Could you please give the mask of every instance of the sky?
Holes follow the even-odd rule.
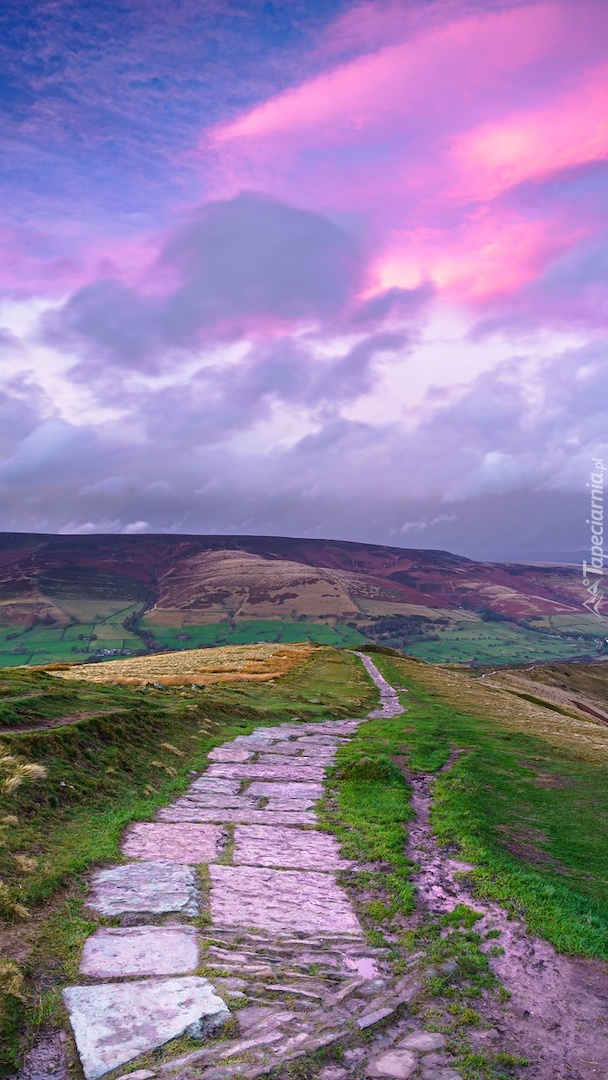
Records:
[[[362,0],[5,0],[0,11],[0,496],[3,530],[63,533],[240,533],[336,538],[495,556],[584,551],[588,544],[588,488],[594,460],[608,461],[608,9],[605,0]]]

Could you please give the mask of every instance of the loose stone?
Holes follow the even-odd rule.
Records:
[[[365,1015],[356,1020],[357,1025],[361,1030],[365,1030],[390,1016],[395,1012],[394,1008],[388,1006]]]
[[[368,1066],[367,1076],[374,1079],[391,1078],[391,1080],[406,1080],[414,1074],[418,1066],[418,1058],[408,1050],[392,1050],[371,1062]]]
[[[417,1051],[425,1053],[441,1049],[445,1046],[446,1040],[444,1036],[438,1032],[418,1032],[409,1035],[398,1043],[399,1048]]]

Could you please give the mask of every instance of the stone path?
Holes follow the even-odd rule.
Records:
[[[396,981],[387,969],[383,951],[366,944],[357,916],[335,875],[349,865],[340,855],[336,838],[316,830],[315,802],[322,796],[324,776],[337,751],[363,720],[292,723],[256,730],[210,751],[208,771],[193,781],[185,795],[157,813],[157,822],[133,824],[124,835],[122,850],[129,862],[94,873],[88,905],[113,926],[103,925],[86,941],[80,965],[81,984],[65,989],[64,996],[86,1080],[95,1080],[186,1033],[202,1039],[199,1051],[128,1075],[132,1077],[256,1077],[280,1063],[324,1046],[356,1030],[364,1031],[391,1015],[418,990],[412,974]],[[368,1071],[355,1073],[372,1077],[430,1076],[421,1055],[441,1048],[443,1037],[411,1032],[408,1040],[369,1060]],[[380,690],[381,704],[369,717],[392,716],[402,712],[397,696],[367,656],[360,658]],[[214,1041],[233,1010],[232,1038]],[[335,1079],[352,1073],[334,1068]]]

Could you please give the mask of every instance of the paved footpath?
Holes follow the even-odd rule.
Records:
[[[132,824],[123,838],[122,851],[128,861],[93,874],[88,905],[106,921],[85,943],[80,965],[81,981],[63,992],[86,1080],[96,1080],[184,1033],[201,1039],[200,1049],[186,1056],[128,1074],[132,1077],[256,1077],[279,1064],[379,1022],[412,997],[416,987],[411,976],[397,982],[386,969],[383,950],[368,945],[350,902],[335,876],[347,866],[332,835],[318,831],[315,804],[322,794],[326,770],[362,719],[319,723],[290,723],[255,730],[209,752],[209,768],[170,806],[158,811],[156,822]],[[411,1076],[424,1066],[419,1052],[441,1048],[438,1044],[402,1046],[371,1063],[367,1076]],[[366,655],[361,660],[380,690],[381,705],[369,718],[402,713],[396,694]],[[231,1039],[214,1040],[232,1013],[239,1026]],[[199,972],[216,971],[207,979]]]

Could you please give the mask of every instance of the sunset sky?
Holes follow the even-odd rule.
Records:
[[[0,488],[3,530],[50,532],[229,532],[342,538],[487,555],[575,551],[587,545],[587,483],[594,458],[608,459],[608,8],[606,0],[527,2],[283,0],[5,0],[0,11],[2,182],[0,334]]]

